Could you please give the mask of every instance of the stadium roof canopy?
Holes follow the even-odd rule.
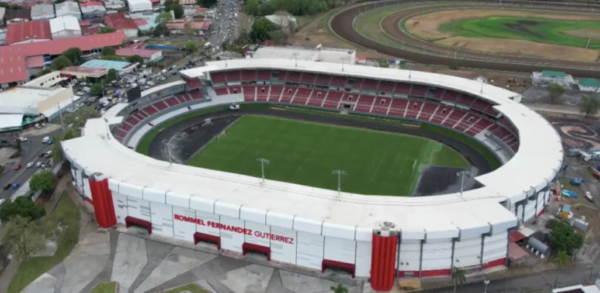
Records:
[[[510,119],[519,131],[520,149],[509,162],[495,171],[475,178],[485,187],[464,192],[462,197],[459,193],[424,197],[399,197],[359,195],[269,180],[264,183],[258,178],[164,162],[139,154],[123,145],[113,138],[107,139],[107,122],[103,119],[89,119],[84,130],[85,136],[64,142],[65,155],[88,175],[99,171],[108,178],[112,189],[124,195],[138,196],[142,193],[166,193],[183,201],[218,202],[223,206],[251,208],[277,214],[294,216],[315,223],[326,222],[331,225],[355,226],[359,229],[370,230],[385,221],[391,221],[402,229],[403,239],[420,239],[427,230],[427,237],[458,237],[457,229],[484,229],[490,225],[493,230],[517,226],[516,216],[498,203],[509,200],[514,202],[525,199],[529,190],[539,191],[547,187],[547,182],[553,179],[561,164],[562,158],[562,147],[560,138],[554,129],[543,117],[510,99],[518,94],[503,89],[471,80],[432,73],[304,61],[298,60],[243,59],[211,62],[204,67],[181,71],[182,75],[189,78],[204,77],[206,73],[217,70],[248,69],[301,70],[311,72],[429,84],[444,88],[449,88],[479,96],[496,104],[495,109]],[[207,107],[220,102],[215,100],[200,105]]]

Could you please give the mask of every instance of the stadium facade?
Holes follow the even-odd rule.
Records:
[[[523,222],[536,218],[551,200],[551,185],[561,165],[563,151],[559,135],[544,118],[517,102],[521,98],[518,94],[476,81],[430,73],[306,61],[263,59],[247,59],[211,62],[205,66],[180,72],[184,80],[160,86],[144,92],[141,98],[128,104],[117,104],[101,118],[87,121],[82,137],[63,142],[64,153],[71,164],[76,187],[94,204],[98,224],[104,228],[118,225],[141,226],[154,235],[181,240],[231,253],[259,252],[266,255],[268,261],[322,271],[331,268],[346,270],[354,277],[370,279],[372,288],[382,291],[391,290],[396,277],[423,277],[449,275],[454,267],[476,271],[507,264],[509,234]],[[234,103],[262,103],[292,104],[399,117],[440,125],[471,137],[495,152],[504,165],[492,172],[474,178],[482,187],[455,194],[420,197],[396,197],[352,194],[251,177],[161,161],[134,152],[144,135],[161,123],[197,110]]]

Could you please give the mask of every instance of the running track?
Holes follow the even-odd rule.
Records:
[[[371,49],[384,54],[406,59],[420,63],[483,69],[490,69],[504,71],[528,72],[546,70],[564,71],[578,77],[591,77],[600,78],[600,70],[595,70],[591,68],[570,68],[574,66],[583,66],[587,67],[596,66],[600,67],[599,63],[588,63],[558,60],[547,60],[535,58],[512,56],[494,56],[482,53],[469,53],[469,55],[485,60],[474,60],[456,59],[449,57],[430,55],[426,53],[415,52],[387,46],[369,39],[356,32],[353,27],[353,20],[362,12],[376,8],[410,2],[401,0],[397,1],[382,2],[360,6],[352,7],[339,13],[332,18],[330,24],[332,31],[342,38],[362,47]],[[406,15],[414,14],[420,11],[427,11],[433,9],[429,7],[419,7],[396,13],[384,19],[382,26],[385,31],[397,39],[418,48],[423,47],[430,50],[443,52],[447,52],[448,48],[442,48],[438,45],[418,40],[404,34],[398,27],[398,21]],[[525,62],[529,63],[544,62],[552,62],[552,65],[516,64],[511,62]],[[539,6],[536,10],[542,9],[549,10],[553,8]],[[553,7],[559,10],[565,8]],[[458,6],[451,6],[454,10]]]

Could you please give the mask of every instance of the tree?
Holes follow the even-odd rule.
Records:
[[[101,96],[103,93],[103,89],[101,84],[100,83],[96,83],[92,85],[90,89],[90,95],[93,96]]]
[[[103,34],[115,32],[117,30],[111,27],[103,27],[99,29],[99,34]]]
[[[192,28],[192,23],[190,22],[186,22],[184,25],[183,33],[188,36],[193,35],[194,31]]]
[[[335,293],[348,293],[348,288],[347,288],[340,283],[338,283],[337,286],[331,286],[330,289]]]
[[[263,17],[256,20],[252,26],[250,34],[250,38],[255,42],[262,42],[269,39],[269,33],[274,30],[275,30],[275,26],[271,21],[266,18]]]
[[[586,118],[591,115],[593,116],[597,114],[600,109],[600,101],[597,95],[595,94],[584,94],[582,97],[582,102],[580,106],[580,112],[585,114]]]
[[[155,23],[161,25],[163,25],[173,19],[173,15],[169,12],[163,12],[165,13],[160,13],[155,19]]]
[[[0,221],[5,224],[13,218],[17,216],[33,221],[42,218],[45,214],[45,209],[42,207],[35,204],[30,197],[25,196],[19,197],[13,201],[8,200],[0,206]]]
[[[87,120],[100,117],[99,113],[94,107],[88,106],[83,106],[75,111],[64,116],[64,120],[66,125],[70,125],[76,129],[82,128],[86,124]],[[96,84],[100,87],[100,92],[102,89],[101,84],[97,83],[92,86],[91,92]]]
[[[101,54],[103,56],[114,56],[116,54],[116,50],[112,47],[104,47],[103,49],[102,47]]]
[[[108,70],[106,76],[106,80],[111,81],[117,79],[117,71],[114,69],[112,68]]]
[[[260,12],[260,5],[258,1],[259,0],[247,0],[245,5],[244,6],[244,10],[247,14],[255,16],[258,16]]]
[[[548,85],[547,90],[550,96],[550,100],[553,104],[554,103],[558,102],[561,97],[564,93],[565,92],[565,88],[560,84],[555,82],[553,82]]]
[[[167,0],[164,2],[165,10],[165,11],[170,12],[172,10],[172,6],[176,3],[172,0]]]
[[[71,66],[73,65],[69,59],[68,59],[64,56],[60,56],[58,57],[52,61],[51,66],[52,69],[55,70],[60,70],[66,67]]]
[[[197,44],[194,42],[187,42],[185,46],[186,50],[191,51],[189,52],[193,52],[196,51],[197,47]]]
[[[78,65],[82,63],[82,51],[78,48],[76,47],[72,47],[67,50],[60,55],[65,57],[70,61],[72,65]]]
[[[29,184],[30,190],[35,192],[40,191],[47,193],[51,192],[54,189],[56,181],[56,177],[53,172],[47,170],[43,170],[35,173],[31,178]]]
[[[47,238],[53,239],[58,243],[68,246],[76,244],[78,240],[80,215],[77,209],[66,209],[60,213],[51,213],[44,224],[45,230],[49,232],[46,234]]]
[[[177,3],[175,3],[170,7],[172,8],[175,19],[180,19],[182,18],[184,14],[184,10],[181,4]]]
[[[549,242],[550,246],[558,252],[562,251],[569,255],[573,253],[583,245],[583,237],[574,230],[574,228],[567,223],[563,221],[559,220],[552,220],[547,224],[550,228],[551,232]]]
[[[61,145],[62,141],[65,141],[79,136],[78,132],[72,128],[69,127],[65,129],[65,130],[62,134],[54,138],[54,141],[52,147],[52,156],[53,160],[55,163],[59,163],[63,161],[64,159],[64,154]]]
[[[555,257],[555,260],[559,266],[564,268],[569,266],[571,262],[571,257],[564,251],[559,251]]]
[[[156,37],[166,36],[170,35],[170,32],[168,28],[167,28],[165,24],[160,24],[156,26],[153,31],[153,35]]]
[[[8,250],[19,263],[25,261],[36,254],[42,252],[46,247],[46,241],[44,235],[45,234],[38,223],[22,217],[15,217],[3,225],[3,229],[0,232],[0,239]]]
[[[454,288],[454,292],[456,292],[457,286],[460,285],[464,284],[466,281],[466,272],[464,269],[456,267],[454,267],[452,271],[452,275],[451,275],[453,282]]]
[[[134,63],[140,63],[140,64],[144,63],[144,58],[138,55],[133,55],[135,56],[129,56],[126,58],[127,62]]]

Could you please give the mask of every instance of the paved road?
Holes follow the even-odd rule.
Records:
[[[22,184],[26,181],[39,169],[35,167],[30,168],[26,168],[27,163],[32,162],[36,162],[40,160],[47,161],[47,158],[39,158],[39,154],[46,152],[51,149],[51,146],[40,143],[45,136],[53,137],[59,133],[59,130],[44,135],[36,136],[28,136],[28,141],[23,143],[22,142],[23,150],[23,154],[19,162],[23,166],[19,171],[12,170],[13,164],[7,164],[6,168],[11,168],[5,173],[0,176],[0,186],[3,187],[9,183],[18,183]],[[15,191],[11,189],[5,190],[2,189],[0,193],[0,198],[9,199]]]
[[[539,61],[539,58],[516,57],[511,56],[502,59],[490,60],[478,60],[456,59],[452,57],[438,56],[434,56],[426,53],[410,51],[392,47],[376,42],[365,37],[354,30],[353,25],[353,21],[355,17],[364,12],[371,9],[411,2],[407,0],[399,0],[397,1],[379,2],[363,6],[356,6],[341,12],[332,18],[331,23],[331,29],[341,37],[357,45],[375,50],[381,53],[406,59],[421,63],[430,64],[435,64],[447,66],[457,66],[471,68],[492,69],[494,70],[528,72],[546,70],[552,70],[565,71],[576,76],[583,76],[600,78],[600,71],[596,71],[592,69],[574,68],[568,66],[583,65],[579,62],[552,60],[553,65],[542,65],[516,64],[512,62],[515,60],[534,62]],[[408,44],[416,43],[416,47],[421,47],[429,43],[420,42],[404,34],[398,35],[394,34],[394,37]],[[491,58],[491,55],[470,53],[470,55],[482,58]],[[595,64],[583,63],[584,66],[592,66]],[[431,8],[423,7],[422,10],[432,9]],[[397,24],[397,18],[392,18],[392,22],[395,19]],[[546,6],[539,9],[548,9]],[[446,55],[447,48],[443,51]],[[411,9],[412,13],[417,12]],[[438,46],[429,44],[428,46]]]
[[[580,284],[589,284],[594,282],[598,275],[600,268],[599,264],[592,268],[590,265],[561,270],[549,271],[522,277],[503,280],[494,280],[489,283],[487,290],[488,293],[513,292],[526,292],[543,289],[565,287]],[[460,287],[457,291],[463,293],[479,293],[484,292],[485,286],[482,280],[475,283],[468,284]],[[445,289],[428,290],[425,292],[433,292],[440,293],[453,292],[453,288],[443,288]]]

